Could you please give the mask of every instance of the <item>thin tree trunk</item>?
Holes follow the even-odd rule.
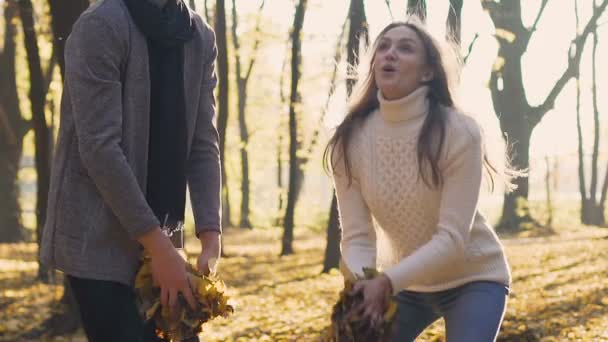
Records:
[[[276,226],[283,226],[284,212],[284,207],[286,191],[285,192],[283,181],[283,156],[284,124],[284,120],[280,119],[278,121],[278,131],[277,156],[277,177],[278,199]],[[281,68],[281,71],[279,83],[279,92],[281,103],[281,105],[288,103],[284,89],[285,79],[285,72],[287,65],[288,59],[289,43],[291,39],[288,39],[286,43],[285,54]]]
[[[241,189],[242,197],[240,214],[241,214],[239,225],[242,228],[252,228],[249,217],[250,189],[249,166],[248,150],[249,134],[246,121],[247,87],[256,59],[256,55],[260,44],[261,14],[265,1],[263,1],[260,7],[255,29],[256,36],[253,46],[252,56],[245,74],[243,76],[240,54],[240,41],[237,33],[238,29],[238,19],[236,5],[236,1],[232,0],[232,40],[234,47],[238,96],[238,118],[241,143],[240,142],[241,165],[242,176],[241,183]]]
[[[591,164],[591,176],[589,193],[589,197],[582,209],[582,216],[584,224],[603,226],[606,222],[605,218],[603,202],[600,197],[600,201],[597,200],[598,172],[599,147],[600,141],[600,125],[598,104],[597,81],[597,56],[598,36],[597,25],[593,28],[592,55],[592,99],[594,119],[594,136],[592,157]],[[593,5],[594,14],[598,9],[594,0]]]
[[[325,255],[322,273],[328,273],[330,270],[339,266],[340,254],[340,249],[339,247],[341,238],[340,233],[339,216],[337,206],[337,199],[334,192],[332,197],[327,232]]]
[[[218,68],[219,89],[218,96],[218,117],[217,121],[219,137],[219,145],[221,161],[222,191],[222,226],[227,227],[232,226],[229,198],[229,191],[226,170],[225,151],[226,131],[228,119],[229,89],[229,70],[228,61],[227,40],[226,17],[225,4],[224,0],[217,0],[216,3],[215,29],[218,52],[217,64]]]
[[[590,199],[592,203],[597,204],[597,199],[598,167],[598,161],[600,137],[600,125],[598,104],[597,97],[597,72],[596,68],[597,46],[598,42],[597,35],[597,29],[595,29],[593,34],[592,47],[592,101],[593,107],[594,129],[594,136],[591,166],[590,191]]]
[[[196,11],[196,5],[195,0],[189,0],[189,4],[190,8],[194,11]]]
[[[426,21],[427,14],[427,10],[426,1],[424,0],[408,0],[407,3],[407,15],[415,15],[419,17],[423,22]]]
[[[24,42],[26,50],[30,76],[30,98],[35,138],[35,156],[37,176],[37,190],[36,213],[37,219],[36,238],[39,247],[46,218],[46,213],[50,176],[50,154],[49,141],[50,137],[49,130],[45,117],[45,102],[44,83],[34,23],[33,7],[30,0],[21,0],[19,3],[20,13],[24,34]],[[48,273],[45,267],[39,263],[39,269],[38,278],[43,281],[48,281]]]
[[[553,206],[551,192],[551,165],[549,156],[546,156],[545,159],[546,172],[545,177],[546,199],[547,218],[546,225],[547,227],[551,227],[553,222]]]
[[[0,145],[0,192],[4,194],[0,198],[0,243],[9,243],[23,241],[22,227],[20,215],[20,208],[18,202],[19,190],[17,180],[17,175],[19,167],[19,161],[21,156],[23,136],[17,137],[10,126],[5,126],[6,128],[0,130],[2,134]],[[8,122],[8,114],[0,104],[0,120],[7,124]],[[11,129],[6,134],[4,129]]]
[[[584,215],[588,201],[586,189],[585,169],[584,152],[584,144],[581,121],[581,113],[580,109],[581,105],[580,67],[578,65],[575,71],[576,99],[576,120],[578,143],[578,166],[579,186],[579,190],[581,198],[581,222],[585,222],[585,215]],[[578,0],[574,0],[574,4],[577,35],[579,28],[579,21]]]
[[[285,192],[284,190],[283,179],[282,150],[283,150],[283,133],[280,129],[278,135],[277,152],[277,179],[278,195],[277,216],[275,224],[280,227],[283,223],[283,211]],[[281,130],[283,125],[279,125]]]
[[[295,13],[292,33],[291,64],[291,85],[289,115],[289,129],[290,137],[289,154],[290,158],[289,169],[289,182],[286,211],[284,221],[284,234],[282,240],[282,248],[281,255],[288,255],[293,253],[294,219],[295,214],[296,194],[298,167],[297,153],[298,147],[297,123],[296,110],[301,100],[298,86],[301,75],[301,36],[306,8],[307,0],[299,0]]]
[[[236,76],[238,96],[238,118],[240,138],[240,144],[241,168],[242,175],[241,180],[241,202],[239,226],[242,228],[251,228],[251,224],[249,221],[249,173],[248,144],[249,136],[245,114],[247,99],[247,82],[242,75],[242,69],[240,57],[240,45],[237,32],[238,28],[238,21],[236,7],[236,1],[232,0],[232,40],[234,47],[234,51],[236,71]]]
[[[242,179],[241,180],[241,190],[242,198],[241,203],[239,224],[240,228],[253,228],[249,218],[250,210],[250,188],[249,165],[248,148],[249,136],[245,114],[245,102],[247,99],[246,91],[243,86],[239,86],[239,127],[241,142],[240,150]]]
[[[204,0],[204,12],[205,18],[207,23],[212,26],[215,25],[210,21],[213,19],[209,12],[208,3],[208,1],[206,0]]]
[[[15,60],[16,47],[15,40],[17,27],[13,18],[17,15],[16,3],[8,2],[4,8],[4,39],[3,50],[0,56],[0,102],[0,194],[4,194],[0,198],[0,243],[8,243],[22,241],[24,237],[22,227],[20,206],[18,201],[19,195],[19,189],[17,176],[22,152],[23,138],[27,130],[28,125],[21,115],[17,91]]]
[[[601,192],[600,203],[599,201],[600,212],[603,213],[605,212],[605,207],[606,199],[608,191],[608,167],[607,165],[604,180],[604,181]]]
[[[365,9],[363,0],[351,0],[349,11],[349,25],[347,45],[347,62],[350,68],[356,68],[359,63],[359,59],[361,44],[362,40],[367,48],[369,44],[369,39]],[[323,272],[328,272],[331,268],[335,268],[339,266],[340,244],[340,236],[339,215],[337,205],[337,199],[334,191],[332,198],[327,230],[327,241]],[[356,79],[350,77],[346,79],[347,96],[351,96]]]
[[[461,27],[463,0],[450,0],[449,3],[450,4],[447,21],[447,30],[446,34],[449,40],[454,41],[459,46],[461,42]]]
[[[351,0],[351,3],[349,11],[350,24],[349,25],[349,33],[347,43],[347,61],[349,68],[356,68],[359,63],[360,49],[362,40],[367,47],[369,44],[369,37],[368,33],[365,9],[363,0]],[[347,92],[347,96],[350,96],[357,79],[353,77],[348,77],[346,81]]]

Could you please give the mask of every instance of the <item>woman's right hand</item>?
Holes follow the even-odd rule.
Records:
[[[186,262],[179,254],[167,236],[162,233],[159,226],[151,231],[144,234],[137,239],[145,248],[151,258],[151,266],[153,278],[161,289],[161,294],[160,298],[162,307],[168,307],[170,311],[174,311],[178,300],[178,294],[182,293],[187,302],[192,309],[196,309],[197,303],[193,295],[188,279],[186,269]]]
[[[392,291],[392,284],[389,278],[385,274],[381,274],[373,279],[361,280],[357,281],[353,287],[352,294],[355,294],[361,292],[363,295],[363,301],[355,311],[359,315],[364,317],[371,322],[373,326],[378,326],[382,324],[384,320],[384,314],[386,311]]]

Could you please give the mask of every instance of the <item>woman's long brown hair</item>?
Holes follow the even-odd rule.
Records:
[[[351,163],[347,152],[354,128],[360,124],[375,110],[380,106],[377,97],[378,89],[374,77],[373,71],[378,43],[385,33],[396,27],[404,26],[414,31],[420,39],[424,47],[427,66],[433,71],[433,79],[426,84],[429,88],[428,96],[429,104],[429,112],[424,121],[417,143],[417,154],[419,175],[427,186],[436,188],[443,184],[443,178],[439,166],[439,162],[445,141],[447,120],[445,108],[455,108],[449,85],[448,77],[442,54],[437,43],[421,24],[409,21],[391,23],[382,30],[376,39],[372,47],[372,55],[367,74],[359,83],[353,95],[349,101],[348,111],[343,121],[336,129],[324,151],[323,161],[325,169],[335,171],[337,162],[343,162],[345,171],[350,184],[352,180]],[[492,165],[484,150],[483,163],[489,177],[490,187],[494,189],[494,177],[499,171]],[[337,148],[341,148],[340,159],[334,158]]]

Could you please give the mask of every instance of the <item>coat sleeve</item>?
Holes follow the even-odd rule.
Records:
[[[121,67],[125,60],[128,47],[125,39],[117,34],[111,26],[102,19],[91,14],[86,14],[79,19],[67,41],[65,55],[66,71],[65,82],[70,94],[80,157],[84,166],[107,204],[131,237],[135,238],[159,225],[158,220],[149,206],[121,147],[122,131],[122,98]]]

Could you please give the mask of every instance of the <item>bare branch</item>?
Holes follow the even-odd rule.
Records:
[[[388,9],[391,20],[392,21],[394,20],[394,16],[392,12],[390,1],[391,0],[385,0],[386,6],[387,4],[387,9]]]
[[[548,2],[548,0],[543,0],[541,4],[541,7],[532,27],[531,27],[529,31],[531,34],[535,32],[536,30],[541,17],[545,9]]]
[[[479,37],[479,33],[476,33],[473,39],[469,45],[467,49],[467,53],[464,57],[463,59],[463,63],[466,64],[471,54],[475,43]]]
[[[235,56],[238,70],[239,68],[240,70],[240,43],[239,41],[237,32],[238,28],[238,19],[235,0],[232,0],[232,31],[231,29],[233,43],[235,51]],[[237,73],[237,78],[240,79],[241,75]]]
[[[262,12],[265,4],[265,0],[262,0],[261,4],[258,11],[258,15],[256,20],[255,33],[255,39],[253,48],[252,52],[252,56],[244,78],[244,82],[248,82],[255,62],[261,39],[260,40],[261,30],[261,24]]]
[[[594,29],[598,20],[608,5],[608,0],[603,0],[585,27],[582,33],[573,40],[571,48],[575,48],[575,52],[574,56],[569,56],[568,66],[551,90],[544,102],[540,105],[534,108],[531,114],[531,118],[537,122],[539,121],[545,113],[554,107],[556,98],[570,79],[575,76],[576,70],[580,63],[583,49],[586,39]]]

